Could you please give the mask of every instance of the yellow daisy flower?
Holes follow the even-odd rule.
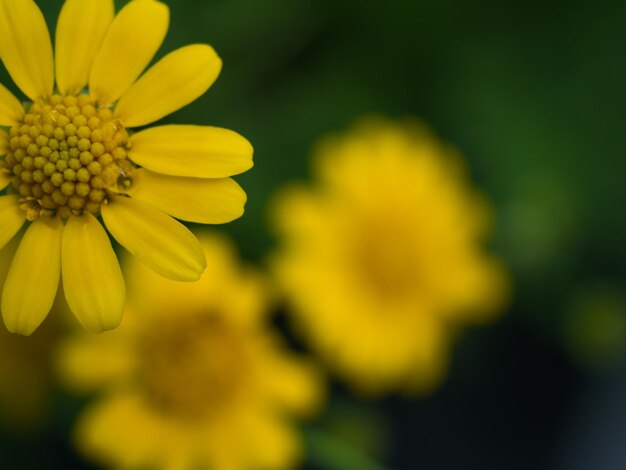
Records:
[[[155,127],[132,134],[129,129],[149,125],[195,100],[213,84],[221,69],[221,61],[210,46],[199,44],[183,47],[167,55],[141,75],[159,48],[169,27],[168,6],[156,0],[133,0],[115,15],[113,0],[67,0],[61,9],[56,32],[54,57],[45,19],[33,0],[0,0],[0,56],[14,82],[30,100],[24,105],[0,84],[0,125],[10,129],[0,132],[0,192],[7,187],[6,195],[0,197],[0,248],[28,221],[29,225],[14,259],[2,292],[1,311],[9,331],[29,335],[43,322],[53,302],[61,274],[68,305],[81,323],[88,329],[99,332],[116,327],[121,320],[125,298],[124,281],[107,234],[97,218],[101,217],[106,228],[120,244],[162,276],[181,281],[197,281],[206,264],[200,245],[188,229],[171,217],[186,221],[211,224],[228,222],[242,215],[247,195],[230,177],[252,167],[252,148],[248,141],[232,131],[214,127],[171,125]]]
[[[327,140],[320,148],[314,164],[318,183],[312,188],[297,187],[285,193],[277,206],[275,221],[283,246],[273,260],[273,269],[291,304],[303,333],[334,369],[364,392],[378,393],[396,389],[412,391],[433,388],[445,370],[452,327],[485,319],[501,307],[507,290],[506,277],[500,264],[481,248],[488,232],[490,216],[486,202],[468,184],[460,160],[452,149],[440,143],[426,130],[416,125],[373,120],[362,124],[345,137]]]
[[[85,332],[67,342],[59,353],[59,369],[68,385],[77,390],[104,390],[104,396],[89,407],[79,418],[75,434],[79,448],[85,456],[117,468],[206,468],[228,470],[294,468],[300,455],[298,436],[290,421],[292,417],[313,413],[321,402],[321,383],[314,369],[302,360],[291,355],[268,326],[268,299],[264,280],[254,271],[239,265],[229,244],[217,236],[203,235],[201,241],[209,264],[199,283],[177,283],[160,278],[136,261],[130,261],[125,271],[131,290],[125,322],[117,329],[94,338]]]

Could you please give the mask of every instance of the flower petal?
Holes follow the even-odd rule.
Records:
[[[312,363],[286,355],[266,354],[262,360],[265,367],[260,379],[269,399],[273,401],[276,407],[304,417],[312,415],[320,409],[324,401],[324,381],[320,371],[316,369]]]
[[[37,328],[46,317],[54,302],[58,286],[61,269],[61,241],[63,233],[63,223],[57,218],[42,217],[33,222],[25,234],[18,248],[8,273],[2,294],[1,307],[4,321],[8,330],[14,333],[29,335]]]
[[[53,56],[52,47],[48,30],[44,17],[34,1],[30,0],[0,0],[0,56],[13,80],[26,95],[33,100],[42,97],[52,95],[54,83]]]
[[[0,156],[2,156],[6,155],[9,145],[9,136],[7,132],[3,130],[0,129]],[[2,176],[7,174],[0,172],[0,181],[2,181]],[[4,189],[4,187],[0,186],[0,190]],[[8,179],[8,177],[4,176],[4,178]]]
[[[114,5],[113,0],[66,0],[63,6],[57,23],[55,49],[56,71],[57,84],[61,94],[75,94],[81,91],[88,82],[91,69],[96,53],[101,45],[114,16]]]
[[[145,169],[137,170],[136,187],[130,194],[133,198],[144,202],[179,219],[191,222],[210,224],[220,224],[229,222],[238,218],[243,214],[246,200],[246,194],[236,182],[230,178],[210,179],[180,177],[158,174]]]
[[[24,224],[25,220],[25,213],[19,208],[18,197],[17,195],[8,195],[0,197],[0,226],[0,250],[11,240]],[[2,189],[3,183],[0,176],[0,189]]]
[[[196,238],[187,228],[167,215],[145,204],[130,198],[117,196],[112,198],[111,203],[102,207],[102,216],[107,228],[118,242],[141,261],[161,275],[174,280],[183,281],[197,281],[206,267],[206,260],[201,246]]]
[[[102,104],[107,104],[114,102],[129,88],[150,62],[159,48],[166,34],[169,23],[169,9],[165,4],[152,0],[133,0],[122,9],[114,19],[96,56],[91,70],[89,82],[90,93],[98,97]]]
[[[250,460],[255,462],[259,468],[275,469],[282,468],[302,468],[302,443],[296,431],[289,424],[285,418],[267,409],[250,407],[242,418],[242,422],[239,425],[240,432],[236,435],[240,440],[242,448],[246,449],[246,454]],[[257,436],[265,436],[262,440]]]
[[[112,382],[123,380],[133,372],[136,360],[132,346],[124,335],[86,335],[79,331],[74,337],[70,337],[57,346],[55,353],[56,369],[61,380],[67,388],[80,393],[88,393],[105,387]],[[95,363],[99,367],[94,367]]]
[[[142,166],[156,172],[177,176],[185,176],[205,178],[221,178],[238,174],[248,170],[253,166],[253,147],[245,138],[230,130],[216,127],[183,125],[168,125],[148,129],[133,135],[130,140],[132,148],[129,153],[131,159]]]
[[[197,44],[181,48],[167,55],[145,73],[121,98],[116,107],[116,116],[123,120],[127,127],[138,127],[154,122],[191,103],[207,91],[217,78],[221,70],[222,62],[215,52],[213,48],[207,45]]]
[[[116,328],[122,319],[125,301],[125,289],[124,280],[117,259],[105,230],[94,216],[88,213],[80,217],[72,217],[67,221],[63,235],[62,246],[62,274],[65,296],[71,310],[85,328],[96,333]]]
[[[158,462],[158,468],[173,470],[165,466],[164,461],[165,454],[164,450],[173,447],[170,437],[181,435],[186,436],[191,433],[176,432],[179,428],[176,421],[164,419],[163,415],[154,411],[138,387],[116,387],[99,400],[86,407],[75,424],[75,440],[77,447],[81,453],[100,457],[113,468],[124,469],[146,468],[146,463]],[[185,444],[178,440],[181,448],[189,448]]]
[[[24,113],[24,109],[19,100],[6,88],[0,84],[0,126],[11,126],[16,125],[23,115]]]

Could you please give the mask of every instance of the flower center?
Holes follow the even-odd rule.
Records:
[[[147,399],[158,411],[177,418],[187,420],[205,419],[217,413],[230,403],[242,388],[242,383],[246,373],[247,358],[243,343],[235,331],[214,316],[201,315],[191,316],[178,315],[157,321],[144,331],[137,344],[139,355],[139,368],[138,379]]]
[[[21,122],[9,130],[9,146],[4,160],[0,162],[0,169],[9,174],[13,191],[19,194],[20,206],[31,221],[41,216],[59,216],[64,219],[87,212],[98,215],[102,204],[106,204],[109,191],[117,191],[118,185],[129,186],[133,167],[127,156],[128,134],[120,120],[114,118],[111,109],[98,106],[96,101],[89,95],[82,94],[78,96],[53,95],[50,99],[33,102]]]
[[[423,277],[423,267],[424,257],[416,253],[418,246],[417,240],[412,231],[402,227],[402,225],[396,225],[397,229],[390,229],[394,225],[390,222],[390,226],[374,224],[364,231],[360,243],[355,244],[356,266],[362,280],[375,292],[382,297],[396,299],[414,294],[416,290],[422,288],[425,281]]]

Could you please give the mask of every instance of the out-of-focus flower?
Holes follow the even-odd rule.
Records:
[[[300,456],[300,440],[290,419],[314,412],[321,402],[322,392],[320,377],[312,366],[290,354],[268,326],[268,296],[265,282],[256,272],[239,265],[229,244],[219,237],[200,236],[209,264],[199,283],[176,283],[159,277],[134,260],[129,262],[126,276],[132,288],[126,320],[120,328],[94,338],[85,333],[68,342],[61,351],[59,359],[60,371],[69,385],[78,390],[105,390],[104,396],[80,415],[76,430],[77,445],[86,456],[117,467],[144,468],[280,469],[293,467]]]
[[[312,188],[296,187],[282,195],[274,215],[282,246],[272,262],[278,280],[289,300],[303,333],[330,365],[358,388],[371,393],[400,389],[411,391],[433,388],[446,370],[451,336],[460,325],[488,320],[499,311],[508,292],[507,276],[499,262],[485,252],[482,245],[488,234],[491,220],[488,204],[468,183],[462,162],[454,150],[442,144],[424,128],[414,123],[394,123],[374,119],[363,123],[347,136],[324,141],[315,160],[316,184]]]
[[[125,284],[114,252],[99,218],[119,243],[162,276],[181,281],[196,281],[206,266],[201,246],[189,230],[173,218],[200,223],[225,223],[242,215],[247,195],[230,177],[252,167],[252,147],[246,139],[229,130],[213,127],[171,125],[154,127],[131,135],[129,129],[148,125],[194,101],[208,90],[220,73],[222,62],[210,45],[195,44],[183,47],[165,56],[140,77],[162,43],[168,28],[169,9],[162,1],[131,0],[115,17],[113,0],[67,0],[62,8],[56,30],[55,57],[44,17],[33,0],[0,0],[0,57],[14,81],[30,101],[24,105],[0,84],[0,126],[11,127],[8,133],[0,130],[0,191],[8,190],[0,199],[0,248],[28,222],[29,226],[15,255],[2,292],[1,307],[5,324],[11,332],[31,335],[51,309],[61,274],[67,303],[83,326],[98,333],[116,327],[121,320],[125,301]]]

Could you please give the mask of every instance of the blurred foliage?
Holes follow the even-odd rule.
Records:
[[[588,369],[602,371],[621,365],[626,357],[626,298],[623,292],[611,286],[599,284],[590,286],[583,286],[573,295],[568,312],[568,318],[565,324],[565,343],[575,359]]]
[[[570,358],[593,364],[598,355],[609,355],[615,365],[623,355],[623,331],[626,313],[622,303],[626,281],[626,159],[623,155],[626,62],[622,51],[626,38],[626,3],[617,0],[587,1],[391,0],[385,3],[359,0],[168,0],[172,10],[171,30],[159,55],[190,42],[209,42],[224,60],[223,74],[205,97],[167,118],[166,122],[219,125],[239,131],[255,144],[255,169],[237,179],[250,196],[246,216],[222,229],[234,236],[245,257],[260,262],[273,241],[266,228],[265,209],[275,190],[288,180],[307,178],[309,149],[320,135],[344,129],[361,115],[373,112],[393,116],[418,116],[430,124],[442,138],[459,147],[468,160],[473,177],[496,204],[498,222],[494,247],[515,273],[516,299],[507,319],[498,326],[468,335],[459,346],[450,379],[441,391],[422,403],[386,402],[374,405],[385,412],[398,430],[397,451],[388,458],[393,468],[414,468],[414,459],[424,468],[550,468],[550,455],[563,427],[571,402],[588,376],[571,368]],[[0,442],[4,468],[68,468],[77,464],[64,441],[77,404],[59,399],[49,427],[30,442],[4,435]],[[39,0],[50,25],[54,25],[62,0]],[[598,280],[611,286],[611,293],[577,293],[581,285],[594,285]],[[0,71],[0,81],[11,84],[5,71]]]

